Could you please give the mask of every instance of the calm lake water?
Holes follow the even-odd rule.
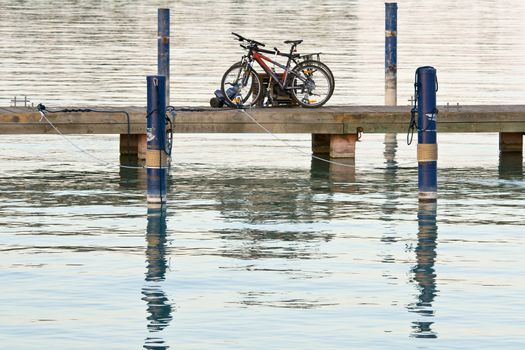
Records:
[[[465,135],[439,134],[439,200],[436,207],[418,204],[415,145],[406,146],[405,135],[398,135],[397,144],[385,144],[383,135],[364,135],[358,146],[354,169],[322,163],[266,135],[179,135],[175,136],[173,167],[171,171],[168,208],[165,216],[146,215],[144,172],[98,165],[54,134],[26,137],[4,136],[0,139],[0,348],[11,349],[381,349],[523,349],[525,342],[525,238],[525,186],[522,163],[498,156],[498,134]],[[329,105],[384,103],[384,3],[380,1],[131,1],[26,1],[0,0],[0,106],[9,107],[11,97],[26,95],[34,102],[52,106],[145,105],[145,76],[156,72],[156,8],[172,8],[172,104],[206,106],[225,69],[242,54],[229,32],[235,31],[282,48],[284,39],[304,38],[303,51],[322,51],[336,78],[336,90]],[[431,64],[438,69],[440,104],[524,104],[525,3],[517,0],[464,2],[407,0],[399,2],[398,25],[399,104],[409,104],[415,68]],[[77,145],[109,162],[118,163],[118,136],[71,136]],[[287,142],[309,153],[310,135],[280,135]]]

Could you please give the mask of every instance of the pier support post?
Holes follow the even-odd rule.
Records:
[[[146,161],[147,153],[147,134],[139,134],[138,136],[137,134],[138,154],[138,159],[141,163]]]
[[[166,152],[166,122],[165,117],[166,113],[165,86],[165,78],[162,76],[147,76],[147,152],[146,157],[147,179],[147,200],[149,208],[158,208],[163,206],[166,202],[166,196],[168,161],[168,156]]]
[[[385,3],[385,105],[389,106],[393,106],[397,105],[397,3]]]
[[[500,153],[506,153],[510,152],[515,153],[523,153],[523,133],[519,132],[520,133],[499,133],[499,149]]]
[[[312,134],[312,153],[317,156],[324,155],[329,155],[330,158],[355,158],[356,143],[358,139],[358,134]]]
[[[166,8],[158,8],[158,38],[157,36],[158,43],[158,76],[165,76],[165,81],[166,105],[170,105],[170,10]]]
[[[523,179],[523,133],[499,133],[499,149],[500,153],[499,158],[499,174],[500,178],[511,179]]]
[[[311,135],[312,139],[312,153],[315,155],[328,155],[330,152],[330,134],[313,134]]]
[[[147,147],[146,134],[120,134],[120,159],[122,164],[129,163],[138,163],[146,161],[146,151]]]
[[[437,200],[437,134],[436,130],[437,120],[436,97],[437,84],[436,71],[433,67],[424,66],[426,67],[419,67],[416,71],[416,85],[418,110],[418,146],[417,150],[418,166],[418,179],[419,199],[433,201]]]
[[[355,158],[356,143],[358,138],[358,134],[335,134],[330,136],[330,158]]]

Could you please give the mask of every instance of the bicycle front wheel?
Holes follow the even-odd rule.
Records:
[[[291,72],[289,88],[293,99],[300,105],[307,108],[314,108],[322,106],[329,100],[333,93],[334,89],[334,80],[331,72],[315,62],[306,61],[297,65]]]
[[[221,91],[227,105],[231,107],[243,107],[256,105],[261,99],[263,92],[263,88],[262,83],[257,73],[245,62],[238,62],[231,66],[224,74],[221,83]]]

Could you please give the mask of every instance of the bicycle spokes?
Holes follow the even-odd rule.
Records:
[[[232,107],[238,107],[246,105],[250,106],[256,104],[259,100],[262,90],[262,85],[258,76],[249,66],[247,63],[240,62],[233,65],[224,75],[222,81],[221,88],[225,97],[225,102]]]
[[[335,81],[334,77],[330,69],[319,58],[320,54],[301,55],[296,52],[296,48],[303,40],[297,40],[285,41],[285,43],[292,44],[289,54],[283,53],[276,48],[272,50],[263,49],[264,44],[255,40],[246,38],[236,33],[232,33],[237,39],[242,42],[241,47],[247,51],[240,61],[229,68],[223,76],[221,83],[221,92],[225,99],[225,103],[232,107],[260,105],[262,105],[266,98],[267,104],[275,105],[274,98],[279,105],[279,97],[284,95],[288,105],[290,98],[303,107],[319,107],[325,104],[333,94]],[[254,63],[258,64],[266,75],[268,80],[267,85],[263,85],[260,77],[253,67]],[[287,58],[286,65],[275,62],[278,56]],[[275,66],[284,70],[280,76],[275,71]],[[263,54],[274,54],[273,60]],[[278,93],[273,92],[276,86],[281,89]],[[296,66],[291,69],[292,63]],[[268,64],[272,65],[271,69]]]
[[[291,85],[291,91],[298,103],[306,107],[316,107],[325,103],[330,97],[333,91],[333,86],[330,75],[320,67],[310,64],[303,64],[294,69],[294,73]]]

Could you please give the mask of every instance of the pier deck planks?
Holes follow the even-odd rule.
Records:
[[[407,131],[410,114],[410,106],[337,106],[316,109],[294,108],[256,108],[247,110],[257,121],[274,133],[344,134],[356,132],[357,128],[362,128],[365,133],[403,133]],[[458,108],[454,106],[438,106],[438,131],[463,133],[480,132],[525,132],[525,105],[465,105]],[[175,126],[175,133],[259,133],[264,131],[250,120],[243,112],[231,109],[193,108],[198,110],[188,110],[178,111]],[[66,134],[127,134],[127,123],[125,114],[84,113],[71,113],[49,114],[48,117],[57,128]],[[8,107],[11,112],[0,108],[0,134],[52,134],[56,132],[36,111],[22,107]],[[106,109],[116,110],[123,109],[130,113],[132,134],[144,134],[146,130],[145,107],[99,107]]]

